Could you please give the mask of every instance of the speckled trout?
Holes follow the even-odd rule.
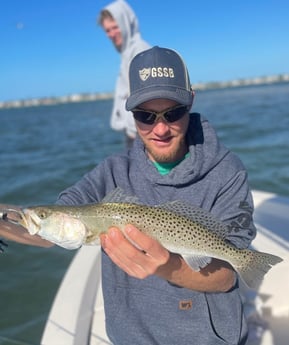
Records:
[[[199,270],[204,267],[214,258],[220,259],[229,262],[247,285],[253,288],[257,286],[272,266],[282,261],[280,257],[248,249],[238,249],[225,239],[227,232],[226,225],[210,213],[198,207],[176,201],[156,206],[141,205],[136,198],[124,195],[123,191],[118,188],[98,203],[76,206],[51,205],[47,206],[34,206],[22,209],[19,222],[32,234],[36,234],[58,245],[68,249],[75,249],[84,244],[99,244],[99,234],[107,231],[110,227],[115,226],[122,230],[128,224],[132,224],[146,234],[157,240],[170,251],[181,255],[192,269]]]

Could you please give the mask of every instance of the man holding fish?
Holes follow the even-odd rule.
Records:
[[[189,113],[194,97],[187,69],[180,55],[171,49],[154,47],[139,54],[132,60],[129,71],[130,95],[126,103],[126,109],[131,112],[135,120],[138,136],[130,150],[126,153],[108,157],[74,185],[63,191],[60,195],[56,205],[23,209],[1,215],[25,226],[31,235],[26,234],[24,242],[39,245],[47,245],[51,242],[66,248],[73,249],[85,244],[96,244],[99,239],[103,249],[102,262],[102,275],[107,334],[113,344],[198,344],[203,345],[246,344],[247,332],[239,290],[239,276],[250,285],[255,286],[270,267],[282,260],[276,256],[246,250],[257,233],[252,220],[253,205],[245,168],[238,158],[220,143],[214,130],[206,119],[198,113]],[[3,219],[0,234],[7,237],[4,226],[10,226],[11,234],[13,225]]]

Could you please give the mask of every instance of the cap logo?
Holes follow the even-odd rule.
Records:
[[[139,74],[140,78],[142,81],[146,81],[149,77],[151,73],[151,68],[144,68],[141,70],[139,70]]]
[[[156,77],[163,78],[161,77],[169,78],[173,78],[175,77],[173,68],[163,67],[152,67],[148,68],[144,68],[141,70],[139,70],[139,74],[140,78],[142,81],[146,81],[149,77],[156,78]]]

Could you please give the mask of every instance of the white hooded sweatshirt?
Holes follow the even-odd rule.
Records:
[[[110,124],[113,129],[119,131],[125,131],[126,135],[133,138],[135,137],[136,133],[135,123],[131,112],[125,110],[125,104],[126,100],[129,95],[129,84],[128,75],[130,62],[134,56],[142,51],[150,48],[151,47],[147,42],[142,39],[139,29],[138,20],[134,12],[128,4],[123,0],[116,0],[104,8],[109,11],[117,23],[121,31],[123,43],[120,52],[121,58],[121,62],[119,74],[117,78],[114,98],[114,102]]]

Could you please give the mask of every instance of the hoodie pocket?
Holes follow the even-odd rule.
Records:
[[[116,295],[114,301],[118,301],[106,309],[106,317],[107,331],[109,336],[113,342],[119,345],[135,344],[142,345],[183,345],[195,344],[210,345],[224,345],[229,344],[216,331],[212,322],[207,300],[205,294],[175,287],[174,294],[152,288],[138,289],[126,287],[119,287],[115,289]]]
[[[215,294],[213,293],[208,293],[204,294],[207,304],[207,308],[212,330],[218,338],[223,340],[227,344],[239,344],[242,338],[244,338],[247,332],[247,328],[244,319],[243,314],[243,310],[241,300],[237,290],[236,289],[226,293]]]

